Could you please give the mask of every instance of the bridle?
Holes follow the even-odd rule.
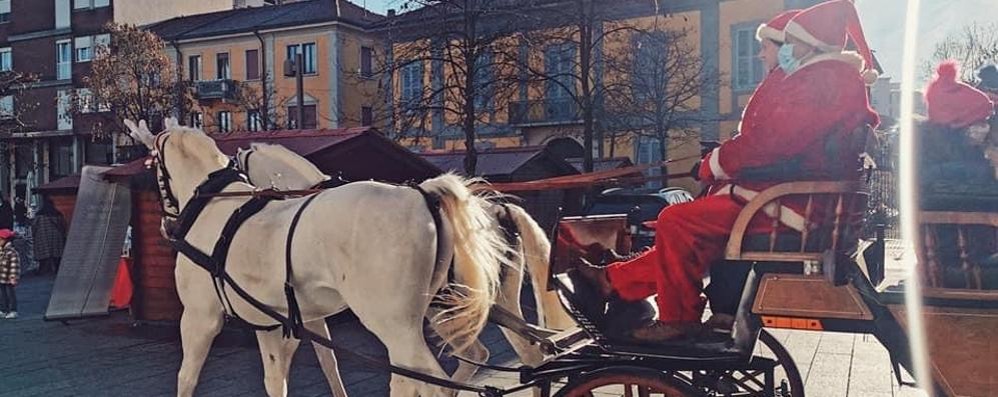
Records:
[[[160,196],[160,203],[161,211],[164,221],[172,222],[176,222],[180,216],[181,210],[179,201],[173,193],[171,183],[172,179],[166,166],[164,153],[165,145],[171,134],[168,132],[161,134],[155,138],[153,151],[150,153],[151,158],[146,167],[156,167],[156,178]]]

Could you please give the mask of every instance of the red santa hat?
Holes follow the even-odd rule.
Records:
[[[959,73],[959,65],[956,61],[948,60],[938,66],[936,76],[926,89],[925,96],[928,118],[931,122],[956,128],[963,128],[988,118],[994,111],[994,106],[986,94],[972,86],[956,80]]]
[[[873,57],[864,35],[857,11],[851,0],[832,0],[814,6],[802,11],[788,22],[784,33],[790,35],[825,52],[841,52],[846,48],[847,42],[851,39],[859,54],[864,59],[863,77],[866,82],[871,84],[877,80],[877,73],[874,69]]]
[[[0,229],[0,239],[8,240],[12,238],[15,234],[12,230],[8,229]]]
[[[757,40],[761,41],[766,39],[781,43],[785,43],[785,35],[784,30],[790,20],[803,10],[797,9],[792,9],[779,14],[770,20],[760,25],[757,30],[756,35]]]

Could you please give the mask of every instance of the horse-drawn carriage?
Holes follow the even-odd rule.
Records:
[[[293,192],[307,197],[282,201],[255,225],[289,230],[287,235],[272,236],[285,251],[236,256],[233,265],[226,267],[229,246],[246,249],[261,240],[241,239],[238,225],[264,209],[275,194],[259,194],[203,134],[174,125],[175,131],[155,137],[144,128],[133,127],[133,134],[156,152],[164,212],[180,219],[182,233],[170,232],[173,242],[188,260],[178,266],[178,282],[197,283],[180,292],[201,300],[185,302],[185,320],[181,323],[185,354],[178,394],[192,393],[203,356],[219,326],[219,315],[239,313],[262,326],[259,335],[264,355],[268,392],[283,394],[290,350],[277,328],[392,372],[393,394],[408,377],[426,395],[425,384],[497,397],[534,387],[544,396],[592,396],[602,392],[620,396],[803,396],[803,382],[791,356],[765,328],[870,333],[886,346],[896,367],[912,368],[903,284],[884,283],[884,242],[881,236],[870,244],[860,241],[868,193],[861,182],[792,182],[773,186],[750,199],[737,219],[725,251],[726,263],[714,265],[715,269],[746,267],[748,272],[730,333],[709,331],[693,339],[654,345],[635,343],[619,333],[620,324],[648,318],[641,304],[616,311],[625,315],[614,318],[589,308],[571,270],[582,259],[596,262],[605,250],[631,251],[627,214],[566,218],[557,223],[545,286],[556,291],[578,327],[556,332],[525,323],[517,308],[492,307],[489,319],[542,352],[544,356],[518,368],[480,366],[519,373],[521,384],[510,388],[481,387],[448,378],[428,361],[421,329],[429,301],[425,294],[404,295],[414,278],[426,276],[428,291],[439,291],[446,280],[448,246],[425,243],[426,228],[414,229],[423,238],[411,240],[427,260],[402,266],[387,259],[376,264],[412,272],[425,265],[427,273],[385,279],[369,266],[341,277],[369,287],[346,289],[337,276],[326,282],[328,267],[292,266],[292,259],[329,260],[324,256],[308,257],[317,248],[350,234],[322,235],[328,218],[300,216],[318,195],[313,191]],[[921,217],[926,233],[917,255],[926,279],[924,325],[927,336],[935,390],[953,396],[995,395],[998,355],[990,344],[990,330],[998,326],[998,295],[987,260],[993,260],[998,213],[976,213],[925,212]],[[418,185],[419,195],[398,187],[366,184],[329,197],[342,200],[352,190],[369,208],[393,195],[385,210],[404,209],[409,217],[426,199],[430,210],[421,224],[437,225],[437,241],[448,241],[448,223],[439,220],[466,205],[483,205],[451,176]],[[379,364],[333,344],[323,323],[313,328],[312,323],[356,300],[367,303],[365,292],[398,281],[400,301],[359,307],[355,312],[389,348],[391,364]],[[806,204],[799,228],[789,229],[780,225],[782,204],[792,200]],[[283,280],[264,280],[238,265],[282,263]],[[371,244],[369,251],[413,261],[408,252]],[[748,232],[759,219],[772,220],[771,232],[761,235]],[[499,235],[464,225],[464,239],[483,233],[494,240]],[[303,223],[308,246],[292,245],[292,238]],[[214,242],[216,249],[207,255],[188,241],[188,231],[204,247]],[[477,254],[479,259],[497,261],[505,251],[499,249]],[[352,272],[350,257],[336,257],[332,264]],[[955,247],[939,248],[939,233],[955,241]],[[484,208],[463,222],[486,222]],[[356,214],[330,213],[346,224]],[[445,200],[444,209],[434,213],[433,200]],[[324,368],[336,373],[336,361],[322,362]],[[364,189],[378,189],[378,196],[360,195]],[[339,295],[327,295],[331,287],[343,289]],[[334,305],[319,298],[330,296],[339,299]],[[341,204],[316,200],[316,206]],[[396,328],[399,320],[407,320],[405,329]],[[386,225],[402,216],[383,219]],[[510,284],[518,295],[519,281]],[[304,272],[310,279],[294,278]]]

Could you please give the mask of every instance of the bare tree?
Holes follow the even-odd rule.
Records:
[[[246,130],[266,131],[286,129],[287,125],[287,115],[285,110],[291,99],[285,96],[278,96],[273,84],[254,84],[243,82],[238,84],[234,101],[241,112],[245,112],[247,116]],[[261,78],[261,82],[271,81],[268,70],[267,74]]]
[[[96,137],[124,131],[121,119],[144,120],[159,120],[180,108],[182,115],[195,104],[192,91],[177,80],[174,64],[166,54],[164,41],[155,34],[132,25],[111,23],[105,27],[110,36],[110,43],[97,46],[95,56],[91,64],[91,74],[83,79],[85,91],[78,91],[72,109],[73,114],[88,114],[99,119],[91,124],[92,132]]]
[[[581,119],[583,144],[585,152],[583,163],[585,172],[593,171],[593,152],[603,155],[604,127],[596,121],[605,122],[603,101],[611,91],[619,89],[614,82],[603,79],[607,66],[616,63],[618,58],[627,55],[617,51],[605,51],[605,47],[624,33],[639,31],[631,21],[617,19],[611,15],[617,4],[592,0],[556,1],[558,7],[547,7],[543,16],[546,26],[523,33],[523,37],[530,47],[544,51],[544,64],[528,61],[523,65],[528,72],[532,83],[544,85],[546,106],[556,106],[556,102],[567,99],[570,106],[566,110]]]
[[[976,22],[966,26],[958,33],[952,34],[936,45],[932,54],[922,67],[923,78],[931,78],[937,66],[944,60],[953,59],[959,61],[962,66],[961,80],[973,83],[978,81],[976,71],[986,65],[998,62],[998,23],[990,23],[982,26]]]
[[[655,29],[637,31],[629,34],[629,51],[623,51],[624,56],[605,64],[614,82],[606,92],[606,113],[614,116],[605,118],[609,124],[607,128],[612,131],[625,131],[637,136],[651,137],[659,142],[659,154],[663,160],[668,157],[668,149],[698,138],[699,133],[695,127],[718,118],[709,119],[700,112],[698,99],[703,91],[719,86],[721,78],[718,71],[706,67],[688,29]],[[664,163],[661,167],[662,183],[666,186],[668,172]]]
[[[393,79],[388,83],[401,91],[387,113],[391,115],[396,128],[414,128],[425,133],[427,123],[447,123],[448,119],[456,119],[464,136],[466,152],[464,168],[467,175],[474,175],[477,167],[477,152],[475,145],[480,125],[494,122],[495,109],[506,105],[504,101],[517,86],[517,42],[511,39],[511,32],[517,32],[517,24],[525,24],[526,15],[519,12],[520,6],[505,0],[407,0],[404,7],[416,10],[400,15],[396,22],[390,22],[388,34],[392,55],[385,71]],[[396,78],[399,82],[419,79],[418,84],[396,84]],[[429,75],[429,85],[424,79]]]
[[[26,101],[22,95],[29,86],[38,80],[37,75],[10,70],[12,71],[0,72],[0,131],[7,133],[24,131],[32,127],[32,122],[25,116],[38,107],[39,103]]]

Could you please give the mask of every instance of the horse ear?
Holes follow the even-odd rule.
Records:
[[[154,149],[154,137],[149,131],[144,120],[140,120],[137,126],[132,120],[125,119],[123,122],[129,130],[129,135],[133,138],[144,144],[150,149]]]

